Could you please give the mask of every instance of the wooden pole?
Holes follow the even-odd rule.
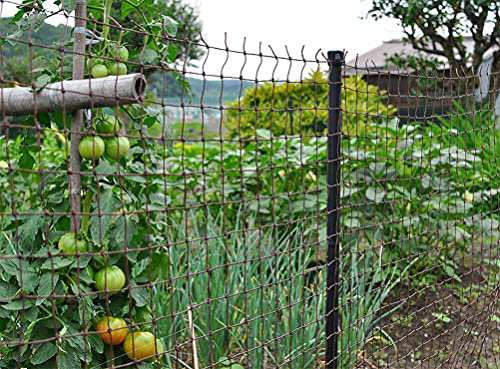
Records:
[[[37,113],[61,111],[71,112],[79,109],[105,107],[115,107],[128,104],[139,103],[143,101],[146,84],[146,80],[141,73],[118,76],[111,76],[103,78],[93,79],[62,81],[46,85],[40,92],[34,92],[31,88],[25,87],[6,88],[2,90],[3,99],[2,106],[2,112],[7,116],[31,115]]]
[[[80,226],[81,200],[81,178],[80,173],[81,169],[80,164],[81,159],[78,151],[83,123],[83,110],[78,110],[73,113],[71,128],[71,141],[69,171],[69,185],[71,216],[71,232],[78,232]],[[85,60],[84,60],[86,32],[86,19],[87,15],[86,8],[86,0],[76,0],[75,10],[74,45],[73,50],[73,72],[72,76],[73,80],[82,80],[84,75],[84,68]]]

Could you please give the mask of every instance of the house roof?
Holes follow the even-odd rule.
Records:
[[[396,39],[384,42],[380,45],[369,51],[363,54],[356,56],[346,63],[346,74],[366,74],[382,72],[401,72],[401,69],[386,66],[386,59],[389,57],[397,54],[403,56],[431,56],[443,62],[446,69],[449,67],[447,60],[443,57],[436,56],[416,50],[408,43],[400,39]],[[464,44],[468,52],[472,53],[474,45],[474,41],[471,36],[464,37]],[[490,49],[485,55],[485,60],[490,59],[493,54],[493,49]]]

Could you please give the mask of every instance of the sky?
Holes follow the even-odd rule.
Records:
[[[246,35],[251,42],[263,41],[277,47],[287,44],[295,49],[299,50],[302,45],[306,45],[312,50],[321,49],[346,49],[353,54],[366,52],[379,45],[382,41],[400,37],[401,33],[395,22],[390,20],[376,21],[369,19],[364,19],[371,4],[370,0],[186,0],[192,5],[198,7],[203,23],[204,32],[210,40],[221,41],[225,31],[229,34],[229,40],[236,43]]]
[[[291,55],[300,59],[302,46],[305,45],[305,57],[313,60],[317,50],[345,50],[349,53],[347,59],[353,59],[356,54],[361,54],[374,48],[384,41],[401,37],[401,32],[395,22],[387,19],[375,21],[366,17],[370,4],[370,0],[184,0],[199,9],[200,17],[203,23],[203,36],[210,45],[224,47],[224,33],[227,33],[227,42],[230,49],[242,50],[243,37],[247,37],[246,50],[256,52],[261,41],[265,53],[270,54],[269,44],[277,55],[286,56],[285,45],[287,45]],[[222,72],[226,75],[239,76],[240,72],[247,78],[254,78],[261,60],[257,57],[248,57],[245,63],[242,55],[234,54],[226,61],[226,53],[212,50],[205,64],[205,73],[216,75]],[[289,74],[291,79],[299,79],[301,72],[313,69],[314,63],[304,65],[298,62],[290,63],[280,61],[277,66],[274,59],[265,59],[259,70],[258,79],[273,78],[285,78]],[[1,16],[11,16],[15,11],[14,5],[2,2]],[[202,63],[200,61],[191,71],[200,72]],[[54,18],[52,23],[66,22],[65,18]]]
[[[286,55],[284,46],[287,45],[292,56],[300,57],[301,46],[306,45],[305,54],[312,59],[317,50],[345,50],[349,53],[347,59],[351,59],[378,46],[384,41],[401,37],[401,32],[396,23],[390,20],[375,21],[366,17],[371,3],[370,0],[188,0],[188,3],[198,7],[203,24],[203,33],[207,41],[220,46],[224,46],[224,33],[227,32],[228,45],[241,50],[243,37],[247,36],[247,50],[257,50],[259,41],[263,41],[264,49],[270,44],[278,55]],[[226,69],[238,74],[242,63],[236,56],[226,65]],[[268,60],[260,72],[263,77],[269,77],[275,65]],[[251,76],[255,71],[254,65],[258,64],[258,60],[251,60],[243,74]],[[280,77],[286,76],[289,66],[282,62],[275,73]],[[302,65],[294,63],[291,74],[297,79]],[[220,66],[224,60],[224,55],[217,55]]]

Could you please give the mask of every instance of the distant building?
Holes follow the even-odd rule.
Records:
[[[466,83],[461,79],[461,85],[457,85],[457,78],[453,78],[446,59],[438,57],[416,50],[408,43],[402,40],[392,40],[383,43],[374,49],[347,62],[345,71],[346,75],[359,75],[370,84],[375,85],[388,92],[389,102],[398,108],[399,115],[403,120],[428,119],[434,116],[444,114],[452,108],[453,102],[468,99],[473,96],[478,103],[488,97],[489,78],[493,59],[493,49],[488,51],[480,68],[474,73],[480,77],[475,79],[471,72],[467,73],[468,77]],[[399,55],[404,57],[413,56],[433,57],[442,62],[443,68],[438,71],[430,71],[428,75],[423,71],[402,70],[393,65],[387,63],[388,58],[395,55]],[[466,48],[472,52],[474,45],[472,37],[465,37],[464,42]],[[496,99],[495,109],[496,115],[500,115],[500,93]]]

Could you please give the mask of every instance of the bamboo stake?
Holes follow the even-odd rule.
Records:
[[[34,92],[31,88],[25,87],[6,88],[2,90],[3,100],[1,106],[2,111],[7,116],[29,115],[38,113],[59,111],[63,110],[69,112],[86,108],[113,107],[142,102],[147,82],[141,73],[118,76],[111,76],[103,78],[93,79],[62,81],[46,85],[40,92]]]
[[[70,204],[71,208],[71,231],[77,233],[80,227],[81,197],[80,157],[78,147],[80,142],[81,132],[83,124],[83,110],[78,110],[73,113],[71,136],[69,179]],[[73,80],[82,80],[84,75],[84,61],[86,30],[86,0],[76,0],[75,13],[74,43],[73,52]]]
[[[192,348],[194,369],[199,369],[199,362],[197,348],[196,336],[195,329],[193,321],[192,312],[192,308],[190,305],[187,312],[188,314],[188,322],[190,329],[191,336],[192,342]]]

